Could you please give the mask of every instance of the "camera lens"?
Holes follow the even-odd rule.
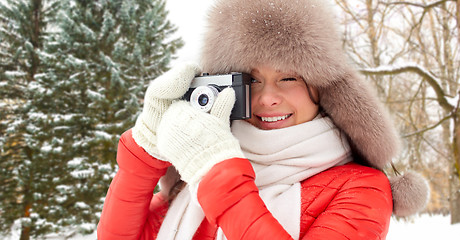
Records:
[[[209,112],[210,111],[219,92],[217,88],[213,86],[199,86],[191,93],[190,100],[191,105],[205,112]]]
[[[203,94],[198,97],[198,102],[200,106],[205,106],[207,105],[209,101],[209,97],[205,94]]]

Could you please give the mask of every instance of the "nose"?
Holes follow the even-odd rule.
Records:
[[[257,100],[259,104],[263,106],[270,107],[279,105],[282,101],[282,98],[279,92],[276,88],[275,86],[269,85],[265,85],[257,94]]]

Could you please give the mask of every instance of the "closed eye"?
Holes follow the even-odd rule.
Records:
[[[283,78],[282,81],[297,81],[297,78]]]

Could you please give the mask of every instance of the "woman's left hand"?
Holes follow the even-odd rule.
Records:
[[[183,101],[173,103],[164,115],[159,125],[158,132],[158,148],[161,155],[165,157],[167,161],[171,162],[181,175],[182,180],[191,185],[198,183],[205,174],[217,163],[232,158],[244,158],[238,141],[232,134],[230,130],[230,114],[235,102],[235,94],[234,90],[230,88],[225,88],[218,96],[212,108],[210,113],[203,112],[191,106],[190,103]]]

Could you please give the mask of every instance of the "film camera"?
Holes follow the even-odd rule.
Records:
[[[190,88],[186,93],[183,98],[191,103],[191,105],[205,112],[209,112],[213,105],[219,92],[228,87],[232,87],[234,89],[236,97],[236,101],[231,113],[230,119],[233,120],[246,119],[251,117],[251,97],[250,92],[251,77],[249,74],[241,73],[233,73],[222,75],[210,75],[204,72],[201,76],[197,77],[192,80]]]

